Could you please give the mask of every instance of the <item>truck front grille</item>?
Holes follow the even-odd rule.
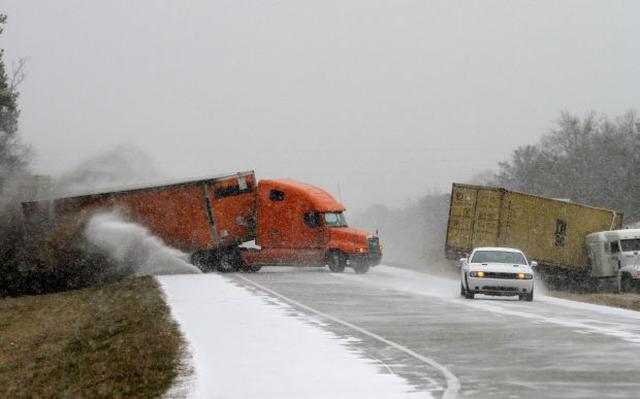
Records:
[[[379,241],[379,237],[374,237],[369,237],[368,240],[368,246],[369,252],[379,252],[380,250]]]

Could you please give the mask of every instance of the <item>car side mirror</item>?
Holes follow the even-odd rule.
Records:
[[[533,268],[537,268],[538,266],[538,262],[534,261],[531,261],[530,263],[530,267]]]

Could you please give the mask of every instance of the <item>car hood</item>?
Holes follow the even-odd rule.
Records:
[[[527,265],[519,265],[499,263],[488,263],[486,264],[472,263],[468,265],[470,271],[486,271],[504,273],[533,273],[531,267]]]

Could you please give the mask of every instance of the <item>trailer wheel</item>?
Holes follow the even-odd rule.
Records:
[[[216,268],[217,272],[224,273],[235,272],[239,269],[233,265],[228,259],[221,258],[218,262]]]
[[[340,251],[334,250],[336,251],[331,251],[329,255],[327,260],[330,271],[334,273],[342,273],[346,266],[346,258]]]
[[[367,273],[370,267],[368,264],[357,264],[353,266],[353,268],[356,274],[363,274]]]
[[[190,261],[194,266],[198,267],[201,271],[205,273],[213,271],[214,269],[212,262],[212,257],[208,251],[195,251],[191,256]]]
[[[244,267],[244,263],[239,251],[237,248],[228,248],[218,251],[214,254],[215,260],[216,270],[221,273],[237,272],[239,270]]]

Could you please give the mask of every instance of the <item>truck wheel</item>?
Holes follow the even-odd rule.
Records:
[[[474,299],[474,295],[475,295],[474,293],[468,290],[466,290],[464,294],[464,297],[467,299]]]
[[[239,270],[227,259],[220,259],[216,267],[216,270],[221,273],[237,272],[235,271]]]
[[[219,251],[215,256],[216,270],[221,273],[236,272],[241,269],[244,265],[243,260],[239,252],[234,248],[228,249]]]
[[[258,272],[261,268],[262,266],[253,265],[251,266],[244,266],[242,270],[246,272],[253,273]]]
[[[465,291],[464,287],[461,281],[460,286],[460,294],[461,296],[465,296],[466,292],[465,294]]]
[[[621,278],[621,282],[620,287],[621,285],[621,291],[624,293],[632,292],[634,289],[634,282],[630,276],[626,273],[624,274],[623,274]]]
[[[199,268],[201,271],[205,273],[213,271],[214,269],[212,262],[212,258],[207,251],[195,251],[191,256],[190,263]]]
[[[353,268],[356,274],[363,274],[367,273],[370,267],[369,265],[365,264],[357,264],[353,266]]]
[[[336,273],[341,273],[344,271],[346,264],[346,260],[345,256],[338,251],[332,251],[328,257],[328,265],[331,272]]]

